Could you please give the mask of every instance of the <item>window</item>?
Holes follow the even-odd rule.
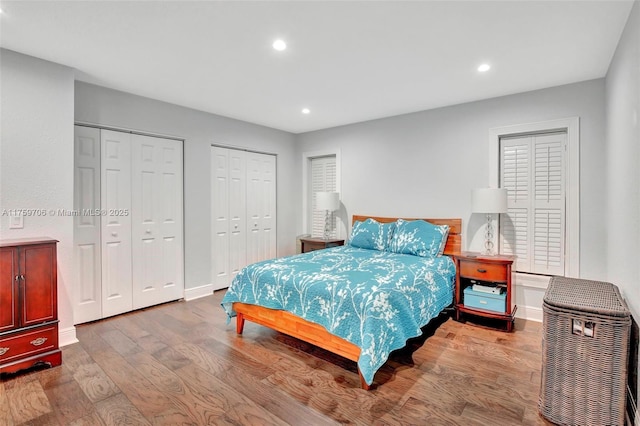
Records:
[[[325,220],[325,212],[316,210],[315,205],[316,205],[315,194],[322,191],[333,192],[337,191],[336,156],[330,155],[331,156],[315,157],[310,159],[309,170],[309,177],[308,181],[309,187],[308,193],[309,217],[310,231],[313,237],[322,237],[324,234]],[[332,215],[331,229],[332,229],[331,237],[336,237],[336,223],[335,215]]]
[[[521,281],[526,277],[536,280],[544,274],[555,274],[570,277],[579,277],[580,263],[580,246],[579,231],[580,227],[579,200],[580,177],[579,168],[580,122],[579,116],[560,119],[492,128],[489,132],[490,163],[489,172],[489,185],[493,187],[501,186],[503,181],[502,174],[505,168],[502,152],[503,147],[512,144],[511,153],[518,161],[516,168],[518,172],[518,195],[521,196],[523,190],[529,191],[529,197],[538,196],[525,206],[522,201],[518,205],[514,204],[513,192],[509,204],[509,214],[501,216],[500,232],[507,234],[511,231],[511,236],[503,235],[495,242],[503,253],[510,250],[521,258],[516,263],[516,271],[536,271],[522,274]],[[527,148],[516,149],[513,145],[518,145],[517,139],[531,137],[544,141],[546,136],[555,137],[559,134],[564,134],[565,142],[562,152],[560,179],[554,169],[553,160],[545,162],[544,157],[551,158],[555,152],[550,145],[541,144],[537,152],[535,150],[536,143],[527,144]],[[563,236],[559,241],[554,239],[553,234],[558,227],[562,228],[561,232]],[[558,194],[558,182],[562,185],[561,192],[565,195]],[[506,247],[505,239],[512,242],[511,248]],[[505,185],[516,185],[515,181],[507,183],[505,179]],[[521,156],[526,154],[522,149],[526,149],[527,161]],[[526,179],[520,179],[522,172],[526,175]],[[545,178],[545,172],[551,180]],[[554,260],[560,262],[554,266]],[[565,210],[559,211],[559,206]]]
[[[500,248],[502,253],[517,255],[516,271],[550,275],[564,275],[565,264],[565,159],[567,132],[552,133],[500,138],[500,186],[508,190],[508,213],[501,217]]]

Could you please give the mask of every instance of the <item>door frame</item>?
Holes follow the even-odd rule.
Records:
[[[494,187],[499,187],[500,138],[504,137],[555,131],[563,131],[567,133],[567,143],[565,179],[566,184],[565,237],[565,266],[564,277],[579,277],[580,271],[580,215],[579,204],[580,200],[579,154],[580,135],[579,130],[580,117],[571,117],[567,118],[491,128],[489,132],[489,186]]]
[[[310,215],[310,207],[308,202],[309,198],[309,169],[311,160],[314,158],[334,156],[336,163],[336,191],[342,195],[341,186],[341,150],[338,148],[328,149],[306,152],[302,153],[302,227],[303,233],[310,233],[310,227],[309,219]],[[338,210],[335,214],[336,222],[336,238],[344,238],[345,232],[347,233],[346,224],[349,220],[343,221],[340,212]]]
[[[273,156],[275,163],[275,210],[276,214],[275,227],[276,253],[276,258],[278,251],[278,205],[278,154],[271,152],[263,151],[225,144],[211,143],[209,150],[209,164],[210,172],[213,170],[212,156],[213,148],[218,148],[241,151],[243,152],[250,153]],[[209,245],[211,250],[210,254],[213,258],[213,250],[214,240],[213,236],[214,228],[214,219],[212,213],[212,200],[210,197],[210,209],[209,213],[210,217],[210,228],[209,233],[210,237],[210,241]],[[217,290],[216,284],[214,282],[213,269],[213,263],[210,267],[211,275],[211,283],[203,288]],[[210,173],[209,187],[209,195],[213,195],[213,173]],[[201,290],[197,293],[185,300],[191,300],[195,298],[206,296],[211,293],[203,294]]]
[[[101,130],[109,130],[136,135],[147,136],[165,139],[174,140],[181,142],[182,156],[182,250],[182,281],[183,285],[182,294],[186,301],[188,289],[186,287],[186,265],[185,214],[185,165],[185,146],[186,138],[174,135],[145,131],[123,127],[105,125],[97,123],[85,121],[74,121],[74,126],[93,128]],[[73,289],[74,297],[74,301],[78,291],[80,291],[78,278],[74,277]],[[75,238],[74,243],[73,264],[77,265],[78,260],[75,248]],[[74,302],[72,309],[74,318],[73,322],[74,326],[78,324],[75,318],[75,313],[76,307]],[[74,171],[74,209],[75,207],[75,170]],[[75,149],[75,139],[74,141],[74,151]],[[104,314],[100,316],[104,319]],[[74,235],[75,233],[75,224],[74,226]],[[75,160],[74,162],[74,169],[75,169]]]

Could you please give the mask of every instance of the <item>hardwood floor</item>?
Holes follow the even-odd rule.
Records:
[[[217,292],[212,296],[192,301],[171,303],[76,327],[80,343],[63,347],[63,366],[0,379],[0,425],[182,425],[228,424],[241,425],[326,425],[344,423],[363,425],[528,425],[547,424],[537,413],[540,368],[541,324],[517,320],[514,332],[509,334],[443,318],[424,330],[427,338],[413,339],[404,350],[396,351],[376,375],[373,391],[360,390],[355,363],[247,321],[243,337],[235,336],[235,323],[226,324],[226,316],[219,304],[224,292]]]

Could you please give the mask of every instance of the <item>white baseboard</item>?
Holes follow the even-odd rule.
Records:
[[[626,392],[627,400],[627,407],[625,415],[626,421],[628,425],[633,426],[640,426],[640,407],[638,407],[637,403],[634,399],[630,388],[627,384],[627,394]],[[634,418],[630,418],[631,415]]]
[[[542,276],[527,274],[516,273],[515,286],[515,291],[516,295],[515,302],[517,306],[516,317],[537,322],[542,322],[543,318],[543,312],[542,307],[544,294],[548,285],[550,277],[546,276]]]
[[[516,317],[519,318],[538,322],[542,322],[543,318],[543,311],[541,308],[529,306],[517,306]]]
[[[76,336],[76,330],[75,325],[71,327],[59,330],[59,347],[61,347],[79,342]]]
[[[213,284],[207,284],[202,286],[186,289],[185,289],[184,293],[184,297],[185,301],[188,301],[212,295],[213,293]]]
[[[546,290],[548,286],[550,280],[550,276],[545,276],[529,274],[520,273],[516,273],[516,281],[515,279],[516,286],[528,287],[529,288],[536,288],[542,290]]]
[[[628,410],[625,414],[626,423],[630,426],[640,426],[640,409],[635,411],[635,419],[631,419],[629,416],[629,412]]]

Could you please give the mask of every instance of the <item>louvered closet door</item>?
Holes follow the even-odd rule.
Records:
[[[74,323],[82,323],[102,318],[101,261],[101,218],[99,212],[100,208],[101,156],[100,129],[80,126],[75,126],[74,161],[74,210],[80,214],[74,217],[74,233],[76,284],[73,296],[74,304]]]
[[[501,253],[518,255],[516,270],[526,272],[564,275],[565,192],[564,171],[566,133],[554,133],[501,139],[501,186],[508,190],[508,213],[501,219]]]
[[[183,212],[182,175],[182,142],[174,140],[132,134],[132,207],[131,211],[132,223],[132,246],[133,272],[132,280],[133,308],[136,309],[182,298],[184,294],[183,271],[183,243],[182,216]]]
[[[276,257],[276,158],[272,155],[253,153],[247,153],[247,216],[248,220],[247,233],[247,260],[249,264]]]
[[[130,134],[126,133],[106,130],[101,130],[101,208],[106,212],[101,217],[102,279],[101,279],[103,317],[115,315],[132,310],[132,271],[131,232],[131,214],[126,215],[121,213],[126,211],[131,212],[131,147]]]

